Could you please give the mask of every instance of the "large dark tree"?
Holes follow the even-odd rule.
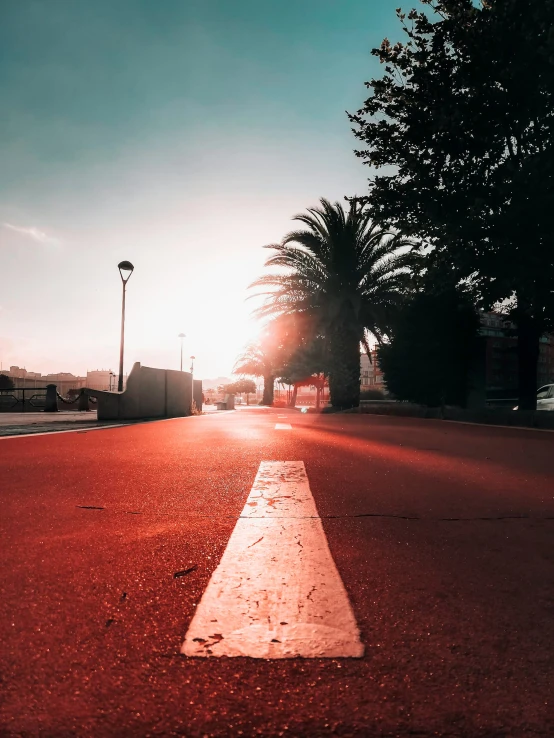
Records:
[[[265,304],[259,311],[259,315],[296,316],[304,320],[312,335],[325,336],[328,348],[331,404],[337,408],[349,408],[359,405],[360,381],[360,343],[367,343],[366,331],[370,332],[379,340],[389,332],[391,321],[409,277],[407,270],[409,255],[403,252],[404,240],[372,223],[368,214],[358,203],[352,203],[347,214],[340,204],[321,199],[321,206],[295,216],[306,228],[289,232],[280,243],[267,246],[277,252],[265,262],[274,272],[260,278],[254,285],[269,288]]]
[[[368,202],[371,215],[378,223],[391,225],[420,238],[435,249],[434,259],[451,272],[474,283],[486,308],[501,300],[510,300],[518,334],[520,408],[535,408],[536,374],[540,334],[554,325],[554,230],[551,223],[554,198],[554,0],[488,0],[478,7],[470,0],[422,0],[435,11],[431,17],[422,12],[398,13],[405,32],[405,43],[390,44],[387,39],[373,52],[385,66],[382,78],[369,81],[370,97],[359,112],[349,117],[364,148],[356,153],[368,164],[383,171],[371,179]]]
[[[470,387],[472,360],[478,348],[479,319],[471,296],[459,289],[448,287],[444,289],[437,288],[418,293],[402,307],[396,323],[391,342],[379,348],[379,362],[384,374],[387,388],[398,399],[434,406],[446,404],[464,406]]]
[[[12,378],[7,375],[0,373],[0,389],[11,389],[15,386],[13,381]]]

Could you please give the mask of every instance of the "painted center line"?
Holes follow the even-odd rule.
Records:
[[[188,656],[244,656],[256,658],[313,658],[362,657],[364,652],[355,618],[345,589],[330,552],[323,527],[318,515],[303,461],[262,462],[241,516],[236,525],[219,565],[212,575],[188,630],[181,651]]]
[[[292,425],[287,423],[277,423],[275,426],[275,430],[292,430]]]

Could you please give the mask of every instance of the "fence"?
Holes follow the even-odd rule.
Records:
[[[46,396],[47,390],[45,386],[40,388],[16,388],[0,389],[0,412],[35,412],[44,411],[46,404]]]
[[[96,404],[96,400],[86,394],[83,389],[74,399],[63,398],[58,392],[55,384],[50,384],[44,387],[27,388],[17,387],[0,389],[0,412],[57,412],[60,408],[60,404],[66,409],[71,409],[83,411],[91,409],[89,403]]]

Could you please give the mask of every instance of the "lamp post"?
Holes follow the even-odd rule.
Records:
[[[193,413],[194,401],[194,380],[193,376],[194,364],[195,356],[190,356],[191,362],[190,370],[191,376],[191,414]]]
[[[123,392],[123,372],[124,350],[124,334],[126,285],[134,269],[134,267],[130,261],[123,261],[118,264],[118,267],[122,282],[122,307],[121,330],[120,353],[119,373],[118,384],[118,392]]]
[[[180,354],[180,370],[182,373],[183,369],[183,339],[187,337],[184,333],[180,333],[177,337],[181,339]]]

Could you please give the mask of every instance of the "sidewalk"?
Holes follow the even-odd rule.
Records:
[[[164,420],[168,418],[121,419],[98,421],[97,416],[97,410],[80,412],[74,411],[62,411],[51,413],[37,412],[21,413],[23,412],[11,413],[4,412],[0,413],[0,438],[6,437],[74,430],[89,430],[106,427],[128,425],[158,420]],[[215,406],[207,405],[203,413],[217,412]]]
[[[76,411],[61,411],[56,413],[31,412],[27,413],[17,412],[9,413],[0,413],[0,437],[21,435],[25,434],[90,428],[116,424],[120,424],[120,421],[97,421],[97,411],[80,412]]]

